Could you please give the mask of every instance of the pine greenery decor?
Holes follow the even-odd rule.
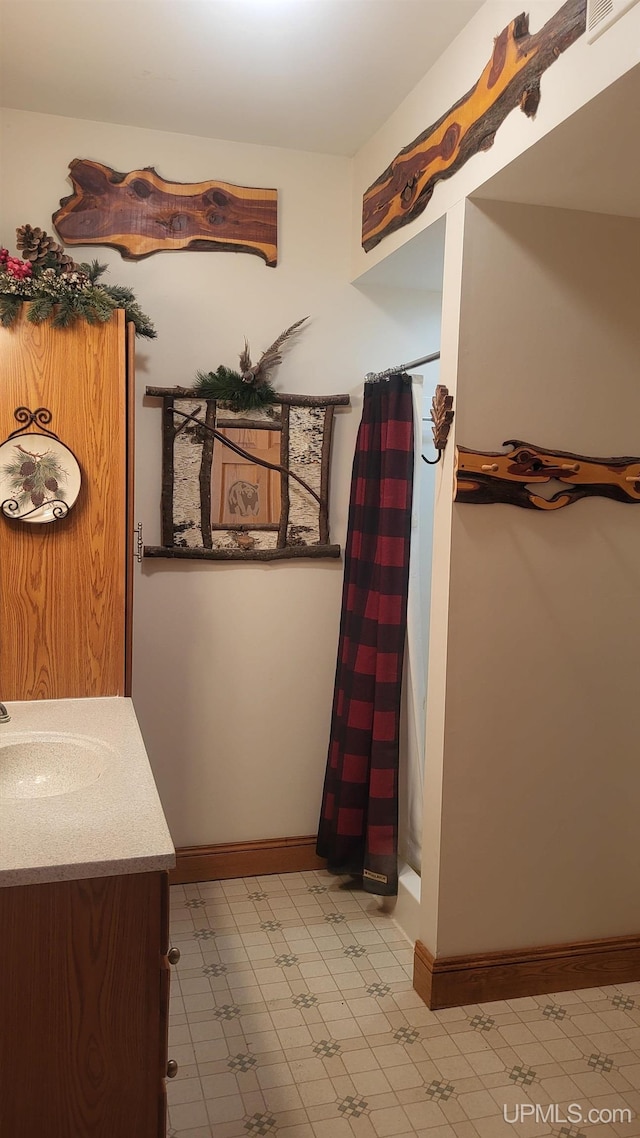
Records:
[[[198,371],[196,387],[197,394],[229,406],[234,411],[251,410],[277,402],[277,393],[269,380],[258,386],[244,383],[241,373],[221,365],[214,372],[204,373]]]
[[[131,289],[123,286],[106,284],[101,280],[108,266],[97,262],[76,264],[53,238],[40,228],[25,225],[17,229],[16,244],[25,256],[24,260],[11,256],[6,248],[0,248],[0,325],[10,327],[17,320],[23,303],[30,302],[26,320],[36,324],[48,321],[56,328],[66,328],[81,320],[93,325],[107,322],[118,307],[124,310],[126,320],[134,324],[137,335],[149,339],[155,339],[157,334],[149,318],[141,309]]]
[[[255,366],[251,361],[249,345],[245,338],[244,348],[239,357],[240,371],[221,365],[214,371],[197,373],[195,389],[197,394],[221,403],[236,412],[251,410],[278,402],[278,394],[270,379],[270,373],[282,360],[282,348],[292,335],[300,330],[309,318],[305,316],[287,328],[262,355]]]

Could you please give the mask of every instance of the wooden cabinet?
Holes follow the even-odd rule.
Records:
[[[21,1138],[164,1138],[169,984],[168,941],[168,876],[164,871],[0,888],[0,923],[2,951],[2,981],[0,985],[0,1135]]]
[[[52,414],[50,428],[74,453],[81,468],[82,484],[78,500],[64,520],[37,525],[0,518],[0,697],[3,701],[66,698],[130,694],[131,571],[133,444],[133,325],[125,326],[124,312],[116,311],[108,323],[90,326],[81,321],[66,330],[27,322],[25,305],[17,324],[0,330],[0,442],[16,428],[15,409],[46,407]]]

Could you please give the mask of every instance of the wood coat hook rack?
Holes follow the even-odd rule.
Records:
[[[597,496],[607,497],[623,503],[634,504],[640,502],[640,457],[595,458],[564,451],[549,451],[519,440],[508,440],[502,445],[510,448],[506,453],[474,451],[461,446],[456,447],[454,501],[476,504],[505,503],[525,508],[551,511],[569,505],[581,498]],[[540,490],[552,483],[561,483],[556,493],[546,497]]]

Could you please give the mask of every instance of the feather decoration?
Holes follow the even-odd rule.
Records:
[[[197,382],[195,388],[197,394],[230,407],[234,411],[250,410],[277,402],[277,393],[270,379],[270,373],[282,360],[282,349],[286,342],[305,324],[309,317],[304,317],[293,324],[280,334],[270,347],[263,353],[256,365],[252,364],[249,343],[245,337],[244,347],[239,356],[240,371],[221,365],[214,371],[197,373]]]
[[[250,370],[252,366],[249,344],[245,336],[244,348],[239,357],[240,371],[242,375],[243,375]]]
[[[282,349],[286,341],[305,324],[309,317],[307,316],[297,321],[280,334],[267,350],[263,353],[256,365],[251,364],[249,345],[245,338],[245,347],[240,356],[240,366],[243,382],[258,385],[266,382],[271,371],[282,362]]]

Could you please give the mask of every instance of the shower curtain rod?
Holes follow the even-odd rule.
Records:
[[[368,373],[365,377],[365,382],[371,382],[389,377],[393,375],[414,370],[418,367],[424,364],[433,362],[441,358],[439,351],[420,358],[409,363],[405,364],[377,373]]]

